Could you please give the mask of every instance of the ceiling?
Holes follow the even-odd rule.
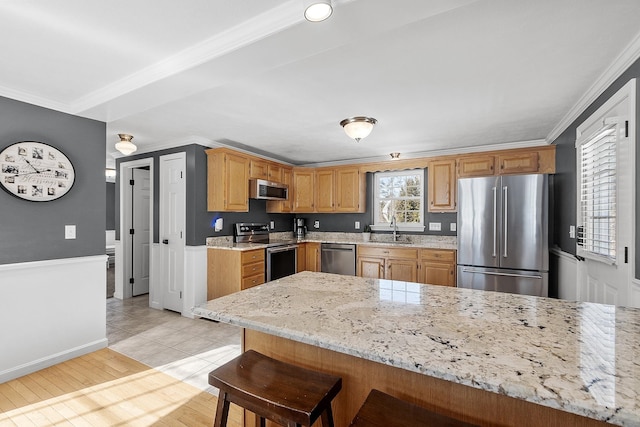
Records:
[[[324,23],[309,23],[302,18],[302,0],[190,0],[184,3],[171,0],[9,0],[0,2],[0,95],[107,123],[106,166],[113,166],[118,133],[132,133],[141,153],[189,143],[232,146],[294,164],[313,164],[385,157],[392,151],[401,152],[403,158],[470,147],[542,143],[559,131],[579,105],[599,93],[598,83],[617,77],[616,68],[638,58],[640,2],[636,0],[476,0],[334,0],[334,14]],[[372,116],[379,120],[371,135],[358,143],[348,138],[338,124],[343,118],[357,115]]]

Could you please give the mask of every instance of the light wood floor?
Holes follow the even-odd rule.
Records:
[[[0,384],[0,426],[208,426],[212,425],[217,401],[216,397],[109,349],[104,349],[8,382]],[[240,426],[241,415],[239,409],[231,407],[229,426]]]

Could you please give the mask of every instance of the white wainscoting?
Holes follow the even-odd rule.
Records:
[[[558,297],[561,299],[577,301],[579,293],[577,279],[577,260],[574,255],[567,253],[556,248],[550,249],[550,256],[556,257],[558,269]]]
[[[106,255],[0,265],[0,322],[2,326],[0,342],[0,383],[25,375],[72,358],[106,347]]]

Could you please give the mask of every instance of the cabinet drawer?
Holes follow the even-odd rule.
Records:
[[[377,247],[376,246],[360,245],[358,248],[358,256],[378,257],[387,258],[392,258],[417,259],[418,251],[417,249],[405,248]]]
[[[242,267],[242,278],[255,275],[266,272],[265,271],[265,263],[263,262],[257,262],[259,263],[243,264]]]
[[[241,261],[242,265],[256,262],[262,261],[263,263],[265,259],[265,251],[262,249],[247,251],[242,252]]]
[[[252,276],[247,277],[242,279],[242,283],[241,290],[244,290],[264,283],[265,281],[265,276],[264,271],[260,274],[259,274]]]
[[[427,249],[423,249],[421,252],[421,259],[427,259],[443,261],[448,261],[455,262],[455,251],[451,250]]]

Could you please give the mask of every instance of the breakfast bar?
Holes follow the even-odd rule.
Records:
[[[374,388],[437,412],[483,426],[639,426],[640,419],[640,310],[520,295],[319,273],[304,272],[210,301],[192,309],[195,315],[244,327],[243,351],[252,349],[283,361],[341,376],[344,388],[334,401],[336,426],[347,426],[370,391]]]

